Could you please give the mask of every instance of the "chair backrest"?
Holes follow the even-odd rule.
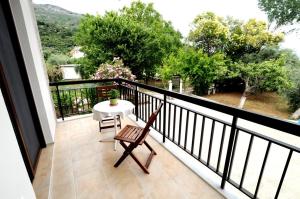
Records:
[[[109,94],[108,94],[110,90],[115,89],[117,89],[117,85],[106,85],[104,86],[100,86],[96,87],[97,97],[97,98],[99,102],[99,98],[106,100],[109,99]]]
[[[156,110],[156,111],[153,112],[149,118],[148,122],[146,124],[145,128],[144,128],[142,133],[138,139],[136,140],[135,145],[138,145],[147,135],[150,128],[156,119],[161,109],[164,104],[163,102],[161,103],[160,104]]]

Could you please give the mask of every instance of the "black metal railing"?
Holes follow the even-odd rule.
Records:
[[[163,136],[163,143],[167,139],[179,147],[219,176],[221,179],[221,188],[225,188],[225,183],[228,182],[242,192],[251,198],[263,198],[259,193],[266,168],[272,149],[276,146],[280,146],[282,150],[287,152],[285,162],[281,171],[279,179],[274,179],[273,186],[275,190],[267,192],[274,198],[278,198],[287,172],[294,153],[300,154],[300,148],[273,138],[265,133],[257,132],[257,127],[245,127],[238,124],[238,120],[242,119],[257,125],[263,125],[263,129],[268,126],[276,135],[289,134],[299,137],[300,133],[300,126],[292,123],[224,105],[206,100],[161,89],[147,85],[122,79],[111,79],[109,80],[93,80],[70,82],[49,83],[56,88],[52,93],[56,108],[58,113],[62,118],[67,115],[90,112],[92,107],[99,100],[91,99],[94,95],[88,94],[95,92],[95,87],[100,83],[112,82],[119,85],[122,99],[128,100],[135,104],[135,108],[134,113],[137,120],[141,120],[147,122],[150,115],[162,101],[164,103],[164,107],[152,127]],[[59,87],[77,84],[94,84],[88,88],[84,87],[73,89],[60,89]],[[74,100],[65,100],[70,98],[70,93],[75,93],[75,89],[82,102],[77,105]],[[255,166],[249,164],[252,156],[261,156],[260,161],[255,162]],[[257,179],[253,180],[254,176],[247,175],[248,171],[251,175],[252,170],[256,170],[258,175]],[[252,184],[244,185],[251,178]],[[259,155],[252,151],[259,149],[259,151]],[[64,100],[68,101],[67,105],[63,104]],[[213,114],[205,113],[213,110]],[[221,115],[217,118],[214,114]],[[204,107],[206,110],[199,110]],[[260,150],[262,147],[264,151]]]

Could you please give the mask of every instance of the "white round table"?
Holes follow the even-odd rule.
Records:
[[[118,100],[118,104],[116,105],[110,105],[110,101],[108,100],[96,104],[93,108],[93,119],[100,122],[102,121],[102,119],[109,117],[113,117],[114,119],[114,127],[115,135],[117,135],[117,121],[116,116],[119,115],[122,119],[126,116],[130,114],[132,114],[132,112],[135,106],[130,102],[125,100]],[[115,139],[110,140],[115,142],[114,150],[116,150],[117,142]]]

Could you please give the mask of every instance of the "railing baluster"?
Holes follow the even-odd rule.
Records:
[[[59,111],[62,118],[63,121],[64,119],[64,117],[62,107],[60,95],[59,89],[57,84],[56,86],[57,99],[58,103]]]
[[[137,89],[139,88],[136,86],[135,89],[134,93],[135,91],[135,107],[136,121],[138,121],[139,115],[139,99],[138,94],[139,94]]]
[[[75,95],[75,101],[77,112],[76,110],[77,114],[79,114],[78,102],[77,98],[77,94],[76,89],[74,89]]]
[[[141,119],[144,121],[145,121],[144,118],[144,95],[141,91],[141,111],[142,111],[141,115]]]
[[[163,142],[165,142],[166,132],[166,110],[167,104],[166,95],[164,94],[163,102],[164,100],[163,104],[164,102],[163,108],[164,106],[163,113]]]
[[[80,91],[81,100],[82,108],[82,112],[84,112],[84,102],[82,94],[82,89],[80,87],[79,91]]]
[[[231,130],[230,132],[230,136],[229,138],[227,150],[225,162],[223,173],[221,184],[221,188],[224,189],[227,178],[228,170],[230,162],[232,150],[234,139],[236,131],[237,121],[237,117],[234,116],[232,122]]]
[[[161,130],[162,124],[162,114],[164,113],[160,112],[159,115],[159,133],[162,133],[162,128]],[[161,102],[160,98],[159,100],[158,100],[160,104]]]
[[[181,139],[181,134],[182,120],[182,107],[180,107],[179,122],[179,127],[178,132],[179,130],[178,139],[178,144],[180,147]]]
[[[138,96],[139,100],[138,99],[139,107],[139,118],[142,119],[142,101],[141,94],[142,93],[138,92]]]
[[[193,155],[194,149],[195,136],[196,126],[197,119],[197,115],[195,112],[194,114],[193,129],[192,139],[191,154],[192,155]]]
[[[88,110],[91,108],[89,102],[88,95],[89,97],[88,92],[88,88],[85,88],[86,93],[85,91],[86,95],[87,106]]]
[[[254,198],[257,198],[257,196],[260,186],[261,181],[264,171],[266,163],[269,153],[270,147],[271,147],[271,143],[269,140],[265,155],[262,166],[259,176],[259,177],[256,187],[254,195]]]
[[[147,117],[147,95],[145,92],[143,98],[144,96],[144,106],[143,104],[144,110],[144,119],[146,123],[148,118]]]
[[[171,116],[171,103],[169,103],[168,116],[168,137],[170,140],[170,130]]]
[[[231,173],[233,167],[234,157],[235,159],[235,154],[237,143],[238,138],[239,134],[239,130],[237,130],[235,137],[233,148],[231,158],[229,167],[229,171],[227,179],[230,179]]]
[[[154,107],[153,97],[151,95],[151,113],[155,112],[154,111],[153,105]]]
[[[243,169],[242,174],[242,175],[239,187],[241,189],[243,185],[245,174],[247,170],[248,162],[252,148],[253,140],[254,136],[252,135],[251,135],[248,147],[246,156]]]
[[[147,117],[149,118],[152,112],[150,110],[150,95],[148,95],[148,104],[147,102],[148,106],[148,112],[147,110],[148,114]]]
[[[146,99],[146,94],[143,95],[144,99],[143,107],[144,111],[144,121],[147,122],[147,118],[146,107],[147,102]]]
[[[198,160],[201,160],[202,148],[203,137],[205,124],[205,118],[207,117],[203,116],[202,117],[202,124],[201,128],[200,141],[199,147]]]
[[[157,122],[157,118],[154,123],[155,128],[157,131],[158,127],[156,126],[158,126]],[[155,106],[154,106],[156,110],[157,108],[157,98],[155,96]],[[158,116],[159,118],[159,115]]]
[[[214,132],[215,124],[215,120],[213,120],[212,123],[212,125],[210,137],[209,147],[207,161],[207,166],[209,166],[211,155],[211,151],[213,142]]]
[[[219,152],[217,166],[216,170],[217,174],[219,172],[219,168],[221,160],[222,152],[223,148],[224,140],[226,130],[226,126],[224,123],[223,126],[221,141],[220,143]]]
[[[175,142],[175,131],[176,127],[175,129],[176,125],[176,108],[177,110],[176,105],[172,105],[174,106],[174,110],[173,123],[173,134],[172,141]]]
[[[73,110],[72,98],[71,93],[69,88],[68,92],[69,96],[69,104],[71,111],[72,115],[74,113]]]
[[[185,128],[186,128],[185,134],[184,145],[184,150],[186,150],[187,140],[188,135],[188,131],[189,117],[189,112],[187,109],[186,118],[186,124]]]
[[[62,110],[64,113],[64,115],[68,115],[66,114],[67,112],[65,104],[65,94],[64,90],[61,90],[62,96],[61,100],[62,98]]]
[[[287,158],[285,166],[281,177],[280,180],[278,187],[276,191],[276,193],[274,199],[277,199],[279,195],[282,185],[283,182],[288,168],[293,152],[293,150],[291,150],[290,149],[289,154]]]

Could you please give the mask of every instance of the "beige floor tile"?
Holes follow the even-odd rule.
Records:
[[[76,178],[75,182],[76,186],[76,194],[78,199],[80,198],[84,199],[91,198],[104,198],[104,194],[107,197],[111,197],[111,195],[108,190],[107,183],[105,179],[104,174],[99,170],[96,170],[96,169],[81,176]]]
[[[191,198],[212,199],[224,198],[222,196],[186,167],[157,142],[149,136],[147,141],[154,149],[157,153],[152,162],[149,168],[150,174],[145,174],[130,156],[122,162],[118,169],[114,167],[115,162],[120,158],[124,151],[122,146],[118,144],[117,151],[113,150],[114,142],[98,142],[101,139],[115,136],[114,135],[113,129],[107,129],[100,133],[98,127],[98,123],[89,117],[79,119],[60,123],[57,126],[56,141],[53,147],[54,153],[52,158],[43,157],[39,174],[40,178],[36,180],[36,184],[43,184],[43,179],[49,176],[49,170],[42,168],[47,168],[47,164],[53,160],[52,185],[52,193],[53,199],[67,198],[68,199],[126,199],[153,199],[170,198],[187,199]],[[150,151],[144,146],[137,148],[133,153],[139,158],[141,162],[145,163]],[[46,198],[47,192],[41,187],[35,186],[37,197],[42,199]],[[132,121],[124,120],[122,122],[123,127],[127,124],[135,125]],[[49,154],[46,150],[43,154]],[[46,183],[44,187],[48,187]]]
[[[75,199],[76,197],[75,187],[73,182],[71,183],[62,184],[55,186],[53,186],[52,189],[52,198],[55,199]]]
[[[35,189],[36,199],[48,199],[49,189],[49,187],[45,187],[41,189]]]

